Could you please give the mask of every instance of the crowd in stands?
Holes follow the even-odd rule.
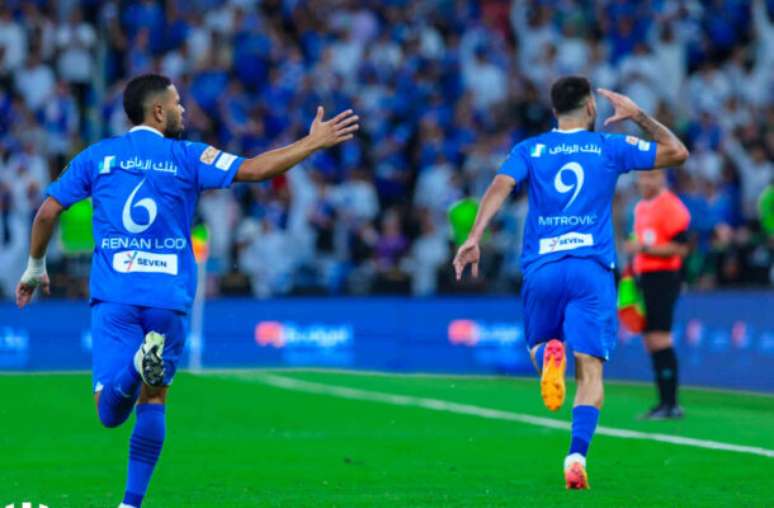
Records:
[[[9,298],[26,262],[31,221],[48,185],[80,149],[104,137],[123,134],[129,127],[121,102],[127,78],[152,71],[170,76],[176,84],[186,109],[186,137],[249,156],[303,137],[319,103],[331,114],[352,107],[362,117],[358,140],[317,155],[280,178],[259,185],[242,185],[201,195],[198,219],[209,229],[207,292],[211,295],[363,294],[386,293],[425,295],[458,291],[511,292],[518,286],[521,230],[527,207],[524,193],[515,195],[498,218],[485,245],[482,262],[483,279],[456,286],[451,279],[450,261],[453,251],[447,217],[449,205],[466,196],[480,197],[514,143],[553,127],[548,93],[552,80],[564,74],[585,74],[596,85],[625,93],[677,132],[692,152],[684,167],[670,171],[670,184],[691,211],[691,254],[685,267],[687,284],[699,288],[772,284],[774,245],[771,216],[774,148],[774,3],[761,0],[599,0],[248,0],[5,1],[0,8],[0,274],[0,294]],[[84,273],[68,260],[69,252],[57,241],[48,254],[55,295],[85,296]],[[618,237],[622,241],[631,233],[633,208],[638,198],[634,174],[621,177],[614,211]],[[598,96],[600,122],[611,112],[608,104]],[[638,134],[631,124],[613,129]]]

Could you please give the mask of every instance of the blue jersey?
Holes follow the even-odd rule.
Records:
[[[602,133],[579,129],[570,131],[554,130],[526,140],[516,145],[500,169],[500,173],[513,177],[518,183],[527,182],[529,207],[523,238],[522,269],[525,274],[546,263],[566,257],[592,258],[608,268],[614,268],[616,259],[611,210],[618,175],[629,171],[653,169],[657,144],[631,136]]]
[[[47,194],[66,208],[90,195],[93,199],[93,230],[95,242],[90,279],[90,292],[93,300],[187,311],[192,303],[196,288],[196,267],[190,240],[192,223],[200,190],[229,187],[243,159],[205,144],[168,139],[149,127],[139,126],[122,136],[111,138],[90,146],[75,157],[58,180],[49,185]]]

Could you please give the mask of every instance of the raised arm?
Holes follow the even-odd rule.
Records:
[[[358,122],[359,118],[350,110],[345,111],[328,121],[323,121],[324,111],[322,107],[318,107],[316,116],[310,127],[309,135],[287,146],[266,152],[245,161],[241,164],[235,177],[236,181],[254,182],[270,179],[287,171],[320,149],[331,147],[353,138],[354,134],[359,128]]]
[[[49,196],[40,207],[35,217],[32,228],[28,265],[19,282],[16,289],[16,302],[18,307],[22,308],[28,304],[32,297],[36,288],[40,286],[47,295],[49,291],[49,280],[46,269],[45,258],[47,247],[53,233],[57,219],[64,209],[62,205]]]
[[[682,141],[668,128],[644,112],[627,96],[604,89],[597,89],[598,93],[610,100],[614,108],[614,115],[605,120],[604,125],[607,126],[612,123],[628,119],[633,121],[649,135],[657,145],[654,168],[658,169],[673,166],[679,166],[687,160],[689,153]]]
[[[515,186],[516,182],[511,176],[499,174],[493,180],[483,197],[472,229],[467,239],[460,247],[453,261],[456,279],[460,280],[465,269],[468,264],[472,264],[472,276],[478,277],[478,265],[480,257],[479,243],[491,220],[501,208],[503,203]]]

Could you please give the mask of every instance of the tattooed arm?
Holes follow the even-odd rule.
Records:
[[[614,114],[604,122],[605,126],[621,120],[630,119],[639,125],[658,144],[654,168],[661,168],[681,165],[689,157],[689,152],[683,143],[672,131],[652,117],[643,112],[629,97],[604,89],[598,89],[599,93],[609,99],[614,107]]]

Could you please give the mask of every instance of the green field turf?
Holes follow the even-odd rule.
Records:
[[[495,378],[378,375],[309,371],[255,371],[205,375],[179,374],[169,398],[167,442],[143,507],[326,507],[514,506],[633,507],[655,506],[774,507],[774,458],[652,441],[597,435],[589,455],[590,492],[565,492],[561,469],[569,438],[568,431],[518,422],[411,406],[421,397],[516,413],[569,420],[569,404],[555,416],[542,408],[535,380]],[[27,501],[46,504],[51,508],[115,508],[122,498],[131,420],[121,429],[106,430],[99,427],[90,393],[90,379],[87,374],[0,376],[0,506]],[[652,403],[653,388],[610,383],[600,424],[606,427],[676,435],[774,450],[774,397],[695,390],[682,392],[687,418],[680,422],[640,422],[635,417]],[[278,378],[317,383],[298,385],[303,388],[333,385],[358,389],[330,395],[274,386]],[[364,391],[415,397],[375,401],[349,398],[362,396]]]

